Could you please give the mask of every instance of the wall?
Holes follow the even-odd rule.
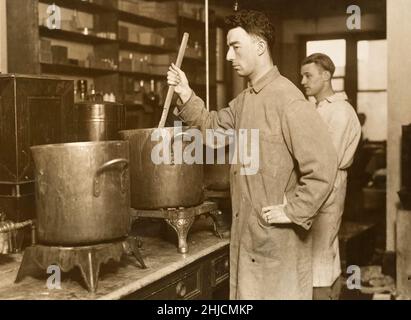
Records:
[[[396,249],[395,240],[395,225],[397,214],[397,208],[399,203],[397,192],[400,188],[400,157],[401,125],[403,125],[411,123],[411,92],[408,81],[404,81],[411,73],[411,61],[409,58],[409,52],[411,52],[411,42],[407,40],[411,29],[411,1],[407,0],[387,0],[387,30],[388,52],[388,135],[387,169],[388,171],[387,190],[387,251],[393,251]]]
[[[7,44],[6,13],[6,0],[0,0],[0,73],[6,73],[7,71]]]

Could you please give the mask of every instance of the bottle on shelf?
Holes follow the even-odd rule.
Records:
[[[103,101],[108,102],[110,102],[110,95],[107,93],[106,92],[103,96]]]
[[[88,97],[88,101],[89,100],[93,102],[102,102],[103,100],[103,94],[101,93],[96,91],[93,84],[91,84],[90,87],[90,93]]]
[[[72,31],[79,31],[77,30],[82,29],[82,27],[79,19],[77,10],[73,10],[73,12],[71,20],[71,25]]]
[[[144,88],[144,80],[139,80],[141,81],[135,81],[133,90],[134,92],[134,99],[133,103],[140,105],[144,104],[143,103],[145,91]]]
[[[145,95],[145,99],[144,103],[148,105],[152,106],[156,108],[159,106],[159,96],[155,91],[155,83],[154,79],[151,79],[150,82],[150,91]]]
[[[77,81],[77,100],[80,101],[84,101],[88,98],[87,95],[88,89],[87,80],[83,80],[83,79]]]

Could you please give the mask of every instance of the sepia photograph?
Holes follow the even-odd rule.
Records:
[[[411,0],[0,0],[0,300],[157,300],[150,310],[152,317],[255,316],[259,306],[252,301],[301,300],[411,300],[411,91],[407,82],[411,69],[410,57]],[[203,304],[191,305],[189,300],[205,300]]]

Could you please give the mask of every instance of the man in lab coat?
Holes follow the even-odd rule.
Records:
[[[175,113],[189,125],[197,125],[204,129],[234,129],[236,133],[242,129],[258,129],[259,170],[252,174],[244,174],[244,164],[232,163],[230,175],[233,216],[230,246],[230,299],[312,299],[312,246],[310,229],[314,216],[329,194],[334,184],[337,165],[336,154],[326,127],[312,104],[308,103],[301,92],[287,79],[281,75],[273,62],[271,50],[274,43],[274,27],[264,14],[254,11],[241,11],[225,20],[229,28],[227,36],[228,51],[226,58],[240,76],[247,78],[249,86],[229,103],[228,107],[217,111],[207,111],[202,100],[193,92],[183,71],[172,64],[167,75],[169,85],[174,86],[180,101]]]
[[[330,299],[339,299],[340,287],[339,277],[341,273],[341,269],[339,252],[338,233],[344,208],[347,180],[347,170],[353,161],[354,154],[361,137],[361,126],[354,108],[348,103],[346,93],[335,93],[332,87],[331,80],[335,71],[335,65],[327,55],[320,53],[315,53],[304,59],[301,68],[302,84],[305,90],[306,95],[315,98],[317,110],[327,125],[338,157],[338,171],[332,192],[320,210],[312,225],[313,241],[313,298],[317,300]]]

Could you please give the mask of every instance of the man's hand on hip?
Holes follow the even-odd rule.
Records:
[[[284,208],[285,205],[276,205],[274,206],[263,207],[261,213],[262,216],[265,221],[270,224],[289,224],[293,222],[285,215]]]

